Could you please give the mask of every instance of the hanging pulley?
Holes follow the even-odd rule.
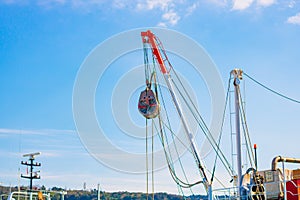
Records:
[[[151,87],[147,86],[145,90],[141,92],[138,104],[138,109],[139,111],[145,118],[150,119],[155,118],[159,113],[159,105],[155,94],[151,89]]]

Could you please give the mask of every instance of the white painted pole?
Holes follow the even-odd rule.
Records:
[[[204,172],[203,165],[199,155],[196,148],[193,140],[193,136],[190,130],[189,129],[185,116],[183,112],[179,101],[178,98],[174,92],[173,84],[172,84],[170,75],[168,74],[164,74],[164,78],[168,87],[170,93],[177,111],[182,123],[187,137],[190,143],[190,145],[192,152],[195,157],[201,176],[202,176],[204,185],[207,193],[208,193],[209,188],[209,184],[210,185]]]
[[[234,78],[235,99],[235,111],[236,119],[235,123],[236,127],[236,138],[237,162],[238,182],[237,187],[238,185],[238,194],[240,200],[241,198],[242,191],[241,193],[242,185],[242,179],[241,181],[242,175],[242,159],[241,142],[240,123],[240,109],[239,90],[239,86],[242,73],[243,72],[239,69],[233,69],[231,73],[233,74]]]
[[[98,182],[97,188],[98,194],[97,197],[98,195],[98,200],[102,199],[101,198],[100,184]]]
[[[282,163],[283,176],[284,188],[284,200],[287,200],[287,193],[286,182],[285,167],[285,163],[284,165],[285,161],[285,158]]]

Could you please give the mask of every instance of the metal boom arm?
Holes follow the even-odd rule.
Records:
[[[199,155],[197,152],[197,150],[193,141],[193,137],[189,128],[183,112],[179,101],[174,90],[171,77],[166,67],[165,62],[169,60],[168,59],[163,48],[158,45],[156,36],[149,30],[145,32],[141,32],[142,40],[144,44],[146,43],[150,44],[153,55],[154,55],[157,62],[163,75],[175,106],[184,128],[185,132],[190,144],[191,149],[197,163],[202,180],[204,184],[206,190],[209,194],[210,187],[211,187],[209,183],[206,175]],[[165,58],[164,60],[163,57],[161,53],[161,51],[163,51]]]

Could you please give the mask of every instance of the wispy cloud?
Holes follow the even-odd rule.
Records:
[[[161,22],[158,23],[158,27],[159,26],[165,27],[169,25],[173,26],[176,25],[181,18],[180,15],[181,15],[178,9],[180,6],[179,4],[184,7],[186,7],[186,5],[182,4],[184,3],[179,1],[175,2],[175,0],[146,0],[145,2],[143,1],[138,2],[136,8],[138,11],[151,10],[158,10],[162,13],[161,18]]]
[[[0,157],[4,158],[5,157],[20,157],[21,155],[21,153],[12,152],[0,151]]]
[[[254,1],[255,0],[233,0],[233,3],[232,10],[244,10],[251,6]]]
[[[195,2],[197,3],[194,3],[190,6],[187,7],[186,12],[186,16],[190,15],[198,8],[199,4],[199,2]]]
[[[233,0],[233,3],[232,10],[245,10],[249,8],[255,3],[256,3],[257,7],[267,7],[272,5],[276,3],[276,0]]]
[[[73,134],[77,132],[74,130],[68,130],[50,129],[34,129],[30,130],[26,129],[16,129],[0,128],[0,134],[10,134],[27,135],[42,135],[57,134]]]
[[[32,135],[39,135],[43,134],[39,131],[35,130],[27,130],[17,129],[13,129],[1,128],[0,131],[0,133],[5,134],[15,134],[22,135],[26,134],[29,135],[27,134]]]
[[[290,8],[294,8],[294,7],[296,3],[296,1],[295,0],[291,0],[288,4],[289,9]]]
[[[70,7],[77,10],[81,10],[87,12],[95,11],[95,9],[106,10],[108,9],[125,10],[129,12],[145,13],[154,14],[159,17],[159,18],[156,24],[162,27],[172,27],[177,25],[180,21],[182,19],[191,15],[204,4],[208,4],[211,6],[223,7],[225,9],[229,9],[233,11],[244,11],[253,8],[263,8],[275,5],[282,6],[284,3],[287,8],[294,8],[296,4],[296,0],[281,1],[277,0],[111,0],[113,1],[107,0],[37,0],[33,1],[25,0],[0,0],[0,3],[4,4],[13,5],[13,4],[24,5],[34,4],[46,8],[54,8],[58,6],[63,6]],[[293,16],[288,19],[287,23],[298,24],[297,16]]]
[[[206,2],[213,4],[217,6],[221,6],[222,7],[227,6],[229,2],[227,1],[229,0],[206,0]],[[199,1],[198,2],[199,4]]]
[[[170,6],[174,6],[173,1],[174,0],[147,0],[145,1],[140,1],[137,5],[137,9],[142,10],[152,10],[157,8],[161,10],[168,10]]]
[[[300,25],[300,13],[298,13],[294,16],[292,16],[287,19],[287,23],[293,24]]]
[[[180,16],[173,10],[169,10],[169,11],[163,14],[162,19],[166,20],[168,22],[172,25],[176,25],[180,19]]]
[[[273,5],[276,1],[274,0],[257,0],[257,5],[261,6],[266,7]]]

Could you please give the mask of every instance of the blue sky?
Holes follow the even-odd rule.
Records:
[[[84,181],[90,189],[94,187],[100,182],[104,190],[113,191],[125,190],[134,191],[145,191],[145,175],[133,175],[113,170],[101,164],[88,154],[77,133],[72,110],[72,100],[73,88],[77,74],[84,60],[95,47],[115,35],[128,30],[144,27],[155,27],[168,28],[183,33],[197,42],[206,50],[216,65],[226,89],[230,71],[234,68],[240,68],[259,81],[286,95],[299,100],[300,96],[299,87],[300,39],[300,2],[296,0],[147,0],[109,0],[42,0],[38,1],[28,0],[0,0],[0,89],[1,93],[0,106],[0,156],[1,162],[0,183],[4,185],[18,185],[18,167],[23,174],[26,170],[19,164],[24,153],[39,151],[43,154],[37,158],[42,162],[41,179],[35,183],[49,187],[58,186],[69,188],[82,188]],[[299,158],[299,131],[300,109],[299,104],[293,103],[271,94],[245,78],[246,88],[247,116],[252,139],[259,147],[260,168],[268,169],[274,156],[281,155]],[[166,170],[157,171],[157,191],[177,192],[176,188]],[[143,147],[145,141],[133,140],[124,136],[124,145],[115,141],[118,145]],[[109,90],[115,86],[115,82],[107,80],[99,88]],[[129,56],[128,60],[134,58],[136,62],[142,64],[144,56],[137,53]],[[97,98],[101,98],[101,94],[97,93]],[[117,139],[111,134],[110,139]],[[20,184],[27,184],[23,179]],[[108,72],[112,77],[114,72]]]

